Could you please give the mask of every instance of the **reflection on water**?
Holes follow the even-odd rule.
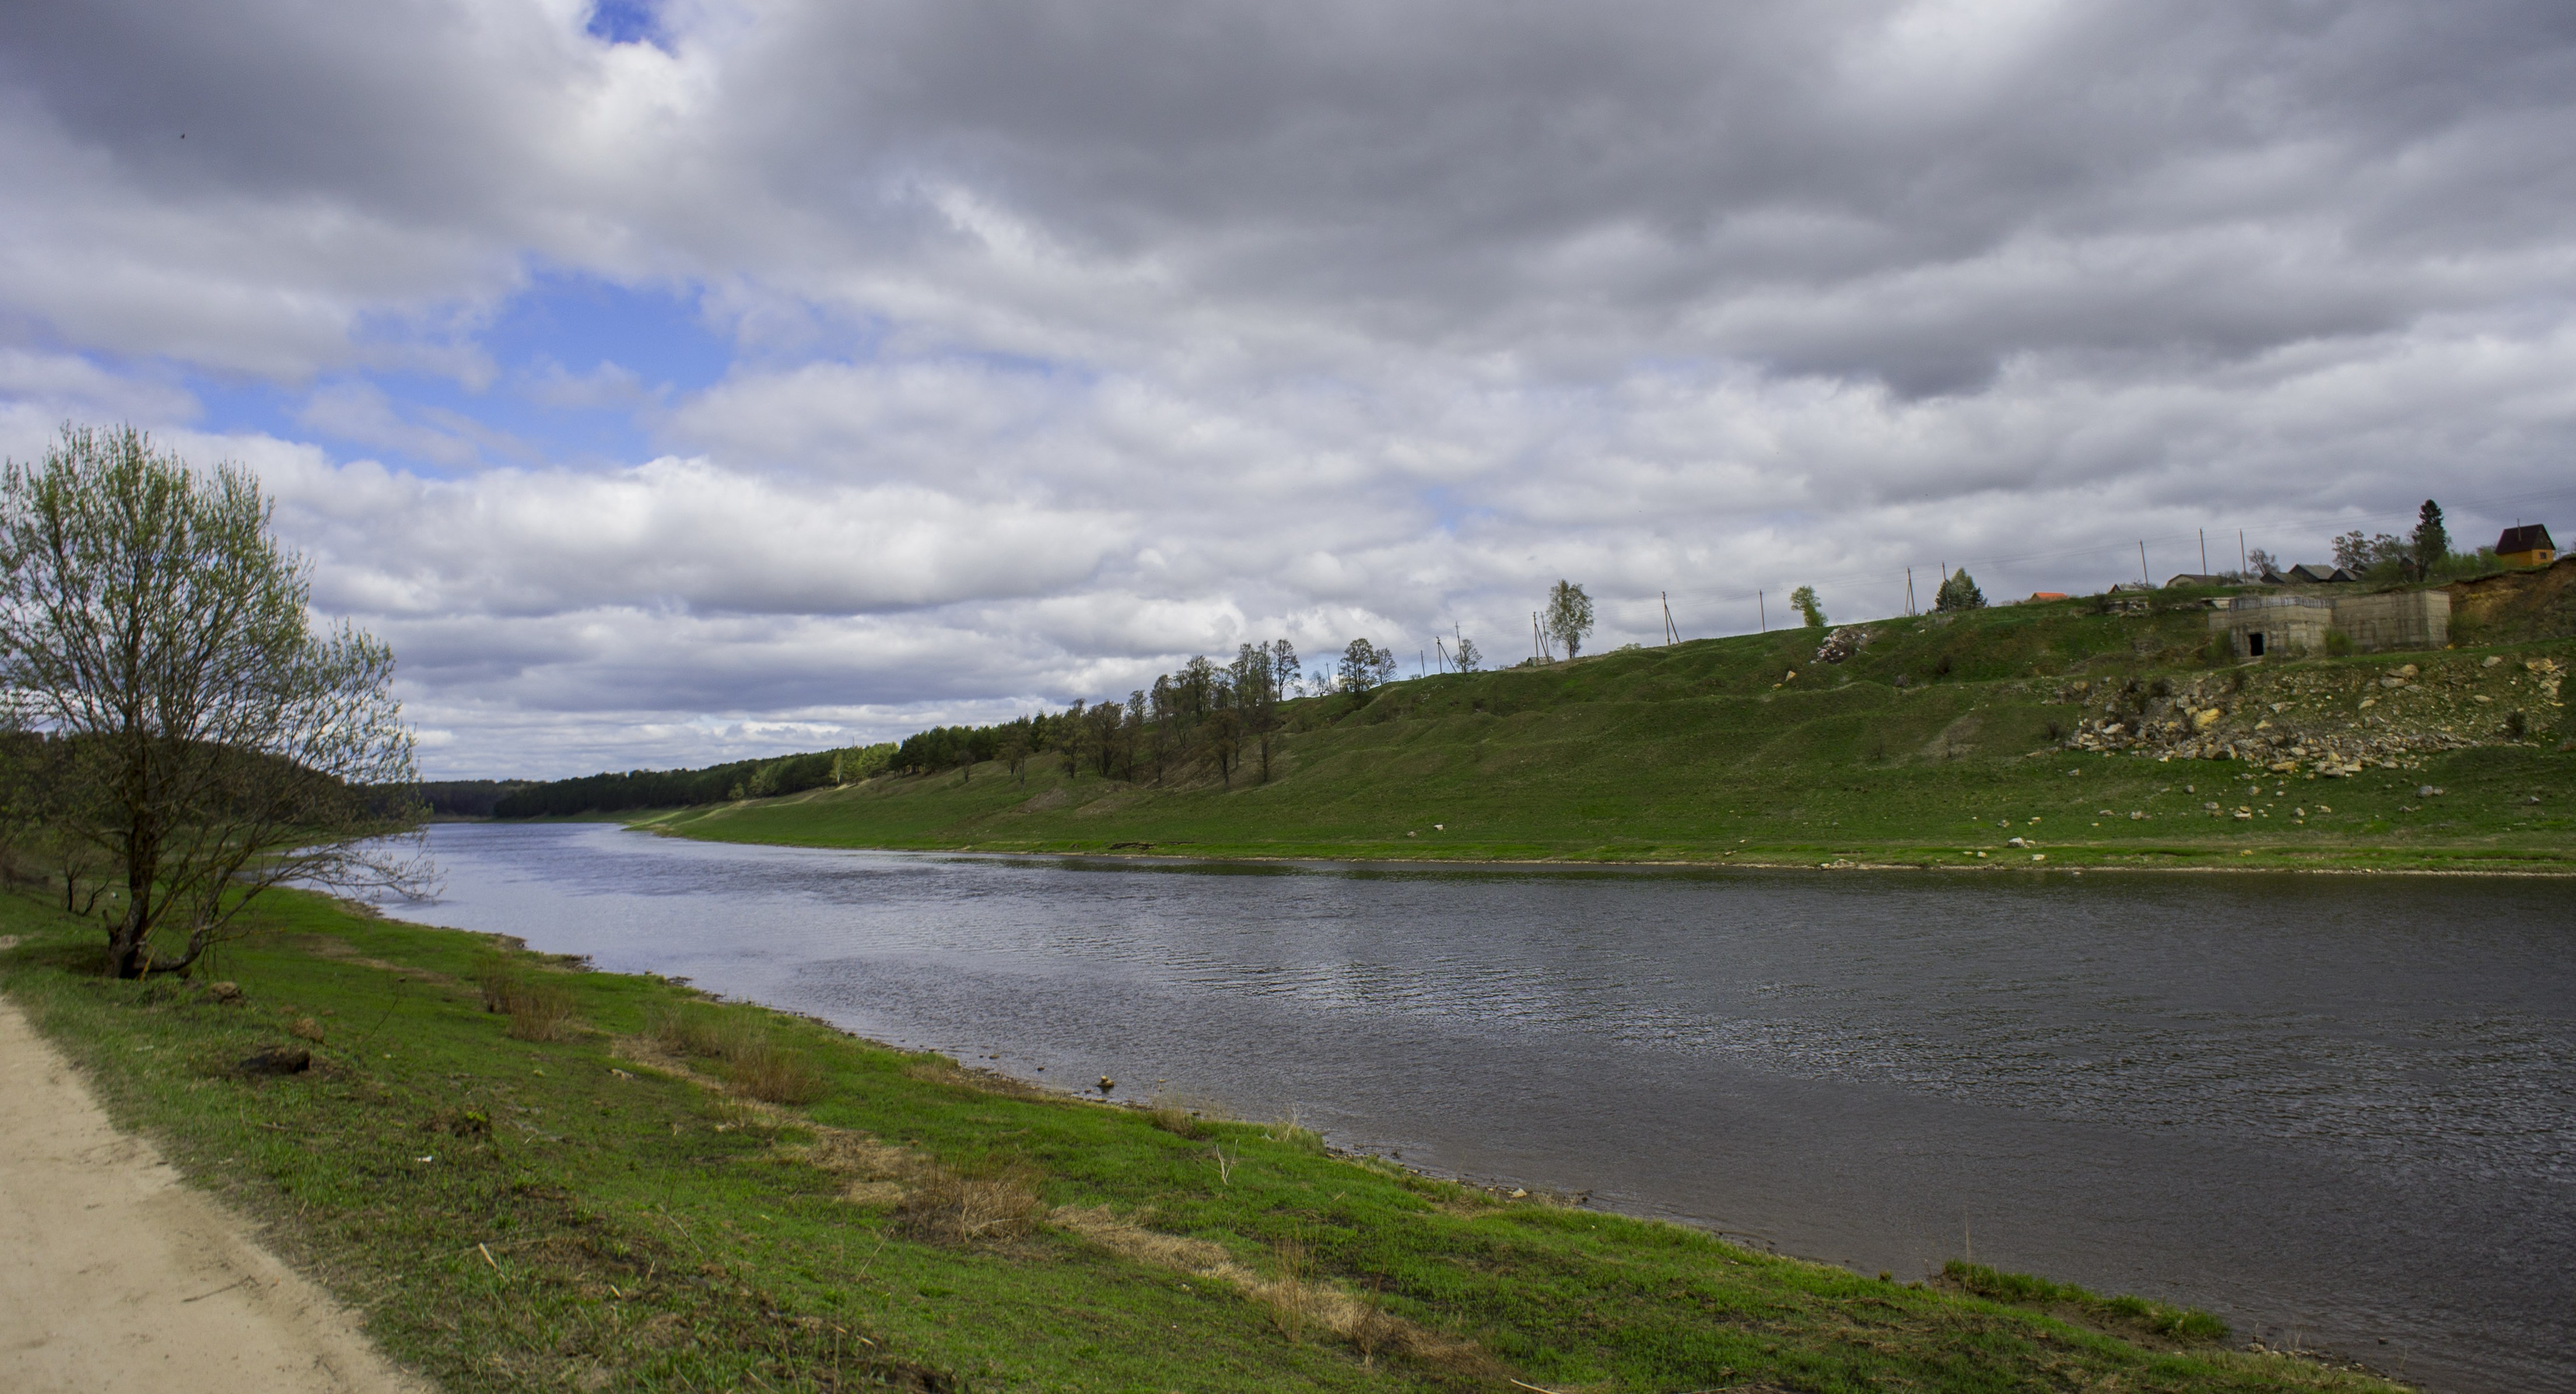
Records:
[[[1848,875],[1407,870],[953,857],[730,847],[649,838],[602,825],[444,825],[433,832],[448,898],[406,917],[508,933],[618,969],[684,974],[713,990],[810,1012],[876,1038],[971,1056],[1033,1078],[1150,1080],[1261,1117],[1294,1109],[1334,1140],[1442,1171],[1594,1193],[1595,1203],[1685,1219],[1788,1252],[1912,1276],[1973,1244],[1979,1261],[2215,1308],[2247,1335],[2333,1346],[2443,1389],[2573,1389],[2576,1095],[2576,920],[2555,883],[2382,878]]]

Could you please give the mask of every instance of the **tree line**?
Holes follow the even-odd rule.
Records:
[[[855,782],[885,771],[897,748],[891,743],[730,762],[696,769],[610,772],[561,780],[525,783],[493,801],[489,816],[512,819],[687,806],[794,793]]]
[[[1064,710],[981,727],[936,727],[899,743],[889,765],[900,773],[925,774],[999,761],[1012,777],[1024,780],[1032,760],[1060,760],[1064,771],[1159,785],[1202,769],[1229,787],[1240,777],[1268,782],[1273,770],[1274,739],[1284,724],[1280,707],[1309,687],[1291,640],[1241,644],[1231,660],[1221,662],[1202,654],[1120,699],[1077,700]],[[1393,669],[1393,660],[1365,639],[1354,641],[1342,658],[1363,691]]]
[[[1282,705],[1301,696],[1334,692],[1362,695],[1394,678],[1395,656],[1366,639],[1355,640],[1330,664],[1309,677],[1291,640],[1241,644],[1230,660],[1198,656],[1120,699],[1078,699],[1061,711],[1044,711],[989,725],[941,725],[917,732],[899,742],[670,771],[638,770],[527,784],[497,799],[491,813],[504,819],[698,805],[850,784],[882,774],[917,776],[954,772],[967,779],[978,765],[1001,763],[1008,777],[1024,781],[1032,764],[1055,763],[1068,777],[1085,775],[1158,785],[1205,776],[1229,787],[1241,779],[1267,783],[1274,771],[1275,740],[1285,725]]]

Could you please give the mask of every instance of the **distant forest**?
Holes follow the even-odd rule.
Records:
[[[527,787],[530,782],[522,780],[461,780],[457,781],[427,781],[420,786],[420,792],[433,817],[448,819],[472,819],[493,817],[500,800],[512,792]]]
[[[850,783],[883,772],[897,751],[892,743],[734,762],[696,769],[610,773],[519,786],[497,799],[488,813],[497,818],[524,818],[685,806],[793,793],[824,786]]]
[[[887,773],[918,776],[1002,761],[1013,776],[1023,776],[1032,759],[1060,759],[1067,771],[1154,784],[1204,772],[1229,785],[1239,778],[1269,779],[1273,735],[1282,727],[1281,704],[1306,688],[1294,647],[1284,641],[1243,645],[1230,663],[1199,657],[1121,700],[1077,701],[1064,711],[1032,715],[989,726],[937,726],[894,743],[735,762],[693,770],[611,773],[517,786],[492,800],[489,817],[522,818],[691,806],[850,784]],[[1392,658],[1361,639],[1312,688],[1364,693],[1392,676]]]

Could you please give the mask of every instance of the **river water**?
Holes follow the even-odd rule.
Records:
[[[1776,1251],[1914,1278],[1967,1250],[1982,1263],[2214,1309],[2245,1338],[2338,1349],[2439,1391],[2576,1390],[2576,920],[2564,882],[2334,877],[1454,870],[855,853],[690,843],[599,825],[446,824],[432,831],[447,891],[402,917],[521,936],[532,945],[820,1016],[858,1033],[1077,1088],[1109,1074],[1125,1098],[1167,1090],[1261,1119],[1293,1112],[1334,1141],[1446,1174],[1587,1193],[1597,1206],[1685,1220]]]

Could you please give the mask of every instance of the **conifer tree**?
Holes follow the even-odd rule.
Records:
[[[1980,589],[1963,567],[1943,580],[1936,595],[1935,612],[1953,612],[1984,608],[1987,603]]]
[[[2449,556],[2450,546],[2442,511],[2436,500],[2427,499],[2421,507],[2418,523],[2412,535],[2411,546],[2413,570],[2418,580],[2427,577]]]

